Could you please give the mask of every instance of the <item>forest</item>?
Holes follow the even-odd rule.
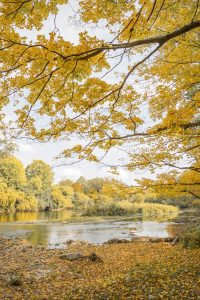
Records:
[[[186,201],[183,199],[174,199],[158,195],[154,190],[146,192],[137,191],[137,187],[132,187],[115,179],[107,178],[96,178],[88,180],[81,176],[76,182],[69,179],[64,179],[57,184],[54,183],[53,176],[53,170],[48,164],[40,160],[35,160],[25,168],[20,160],[13,156],[5,156],[0,157],[0,207],[1,211],[36,211],[60,209],[75,209],[83,212],[83,215],[107,215],[113,216],[140,213],[147,215],[153,215],[171,213],[178,211],[177,207],[185,206],[186,207],[197,206],[196,200]],[[176,204],[174,206],[168,204]]]

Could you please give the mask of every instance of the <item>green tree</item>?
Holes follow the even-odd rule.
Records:
[[[31,164],[27,166],[26,170],[26,174],[28,182],[27,189],[28,192],[33,194],[38,200],[38,204],[40,209],[45,209],[50,208],[51,204],[51,188],[53,180],[53,172],[50,166],[44,162],[40,160],[34,160]]]

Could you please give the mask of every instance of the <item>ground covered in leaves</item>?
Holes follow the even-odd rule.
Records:
[[[12,240],[0,239],[0,299],[4,300],[9,299],[19,299],[36,300],[89,299],[103,300],[112,299],[184,299],[200,299],[200,249],[183,249],[181,245],[177,245],[173,246],[169,243],[163,242],[155,243],[136,241],[136,242],[99,245],[91,245],[84,243],[73,243],[66,246],[66,249],[46,249],[43,247],[34,247],[21,240]],[[80,253],[87,256],[95,252],[101,259],[96,261],[86,258],[78,260],[69,261],[62,258],[69,253]]]

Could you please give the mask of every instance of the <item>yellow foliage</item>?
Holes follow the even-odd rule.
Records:
[[[21,192],[17,194],[16,201],[16,210],[19,211],[34,211],[38,209],[38,200],[33,196],[35,195],[28,195]]]
[[[95,162],[103,161],[107,165],[106,157],[112,149],[119,148],[127,153],[128,159],[121,164],[129,170],[146,169],[153,172],[166,166],[181,171],[187,170],[181,164],[184,159],[188,168],[199,161],[199,146],[198,142],[199,130],[199,84],[198,80],[200,53],[198,45],[198,35],[200,11],[198,1],[184,0],[178,1],[164,0],[117,1],[97,0],[91,1],[87,0],[78,2],[76,16],[81,24],[77,43],[73,43],[61,34],[56,25],[56,16],[63,9],[71,11],[71,1],[63,0],[46,1],[40,0],[35,2],[31,1],[0,1],[0,17],[1,47],[0,55],[1,65],[0,81],[1,89],[1,111],[11,100],[13,94],[17,104],[15,108],[15,123],[23,134],[40,141],[56,140],[62,137],[78,136],[72,149],[65,149],[61,155],[67,159],[76,157],[76,161],[85,159]],[[45,28],[43,24],[46,19],[53,22],[53,28],[48,35],[44,34]],[[99,26],[104,28],[102,39],[98,38]],[[35,29],[35,40],[31,40],[29,34]],[[112,170],[117,173],[117,162]],[[199,165],[195,170],[199,172]],[[90,24],[94,25],[92,31]]]
[[[52,203],[53,207],[60,208],[65,208],[69,209],[73,207],[71,200],[72,200],[73,191],[72,188],[68,187],[57,186],[53,186],[52,189],[52,193],[51,195],[52,199]]]
[[[22,281],[23,288],[19,287],[15,288],[2,279],[0,282],[0,298],[4,298],[8,295],[12,295],[12,300],[25,299],[28,293],[30,299],[33,298],[40,299],[59,298],[60,300],[69,299],[138,299],[170,299],[174,300],[179,299],[184,300],[193,299],[197,299],[200,291],[199,283],[200,255],[200,249],[184,249],[179,245],[172,247],[171,243],[161,242],[157,243],[143,242],[136,242],[101,245],[89,245],[85,243],[73,243],[67,246],[69,253],[80,253],[88,257],[93,253],[99,256],[103,262],[93,262],[86,258],[73,261],[64,260],[59,258],[63,255],[63,249],[56,249],[50,251],[41,247],[29,247],[21,242],[10,240],[2,240],[0,267],[2,273],[9,274],[11,271],[16,273]],[[43,274],[42,280],[38,280],[38,274]],[[31,281],[28,275],[31,271]],[[37,261],[39,266],[35,267]],[[24,250],[22,253],[22,246]]]
[[[27,211],[32,211],[37,210],[38,206],[38,202],[37,200],[33,195],[29,194],[25,194],[24,192],[18,191],[8,186],[2,181],[0,181],[0,209],[4,210],[8,210]]]
[[[26,183],[26,179],[25,170],[23,165],[21,161],[20,161],[16,158],[12,156],[4,157],[0,158],[0,179],[8,185],[8,186],[18,190],[22,190]]]

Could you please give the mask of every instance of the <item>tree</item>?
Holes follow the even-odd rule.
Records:
[[[94,199],[91,198],[87,195],[81,192],[77,191],[75,191],[73,199],[73,203],[75,208],[78,209],[83,209],[87,208],[90,203],[93,202]]]
[[[200,199],[199,173],[189,168],[189,170],[187,170],[181,173],[182,174],[178,174],[175,172],[170,172],[167,174],[161,174],[157,176],[157,180],[143,179],[139,181],[142,187],[143,187],[143,191],[150,189],[152,189],[157,195],[156,194],[156,199],[160,198],[159,197],[163,198],[167,197],[168,198],[172,198],[179,199],[180,204],[184,205],[185,200],[185,196],[190,199],[195,198]],[[191,203],[192,205],[192,200]]]
[[[7,184],[4,182],[3,181],[1,177],[0,182],[0,209],[3,210],[14,209],[15,205],[16,197],[14,195],[14,191],[9,189],[8,188]]]
[[[84,191],[82,192],[87,194],[88,192],[88,187],[89,181],[84,178],[86,177],[82,176],[76,181],[76,184],[79,184],[81,187],[81,191]]]
[[[70,186],[71,187],[74,183],[72,180],[68,179],[64,179],[60,181],[59,184],[59,185],[64,186]]]
[[[0,139],[0,158],[11,156],[12,156],[17,148],[16,144],[13,141],[9,140],[5,137],[4,137]]]
[[[27,194],[22,192],[18,192],[17,196],[16,194],[15,210],[18,211],[37,211],[38,207],[38,200],[31,194]]]
[[[1,178],[0,181],[0,210],[6,210],[11,211],[9,210],[26,211],[33,211],[37,210],[38,206],[38,202],[36,198],[32,195],[24,193],[25,192],[20,191],[8,186]]]
[[[12,135],[12,126],[11,122],[5,122],[4,120],[5,114],[1,113],[1,104],[0,107],[0,158],[2,158],[8,156],[12,156],[17,148],[17,146],[14,142],[11,137]]]
[[[12,188],[16,190],[20,190],[23,191],[25,187],[26,183],[26,179],[25,170],[23,164],[19,160],[12,156],[8,156],[0,158],[0,179],[10,188]]]
[[[40,160],[34,160],[31,164],[27,166],[26,170],[26,174],[28,182],[28,192],[33,194],[38,200],[39,208],[44,209],[49,208],[51,204],[51,187],[53,180],[53,173],[51,167],[47,164]]]
[[[69,137],[76,134],[81,142],[61,154],[66,158],[72,157],[77,161],[85,159],[116,168],[125,167],[129,170],[141,168],[153,171],[167,166],[180,172],[190,170],[197,173],[197,181],[190,183],[190,175],[182,186],[199,184],[199,98],[199,62],[200,58],[199,43],[200,12],[198,0],[183,0],[179,1],[165,0],[114,1],[110,0],[95,1],[80,1],[76,16],[84,29],[79,35],[79,44],[74,44],[64,39],[56,28],[47,36],[39,32],[36,41],[32,41],[18,32],[20,28],[40,30],[45,19],[52,14],[58,14],[58,5],[66,4],[71,5],[70,1],[65,0],[49,1],[42,0],[36,1],[1,1],[1,23],[1,87],[2,91],[1,102],[2,107],[6,105],[14,94],[18,107],[16,111],[18,128],[16,135],[22,134],[41,141],[55,140]],[[127,154],[125,163],[110,164],[109,154],[115,148],[120,148]],[[90,23],[103,27],[105,39],[99,39],[91,33],[89,27]],[[38,121],[45,117],[45,126]],[[111,83],[110,78],[116,83]]]
[[[99,194],[102,190],[103,184],[104,184],[106,180],[102,178],[93,178],[95,179],[88,180],[87,185],[87,190],[89,194],[95,194],[95,193]]]
[[[38,206],[38,200],[34,197],[33,193],[28,192],[27,185],[27,181],[24,167],[21,161],[12,156],[8,156],[8,154],[4,154],[0,159],[0,209],[4,210],[8,210],[27,211],[37,210]]]
[[[70,187],[66,187],[58,185],[56,185],[52,187],[52,206],[56,208],[65,208],[69,209],[73,207],[72,202],[73,197],[74,193],[72,188]]]

